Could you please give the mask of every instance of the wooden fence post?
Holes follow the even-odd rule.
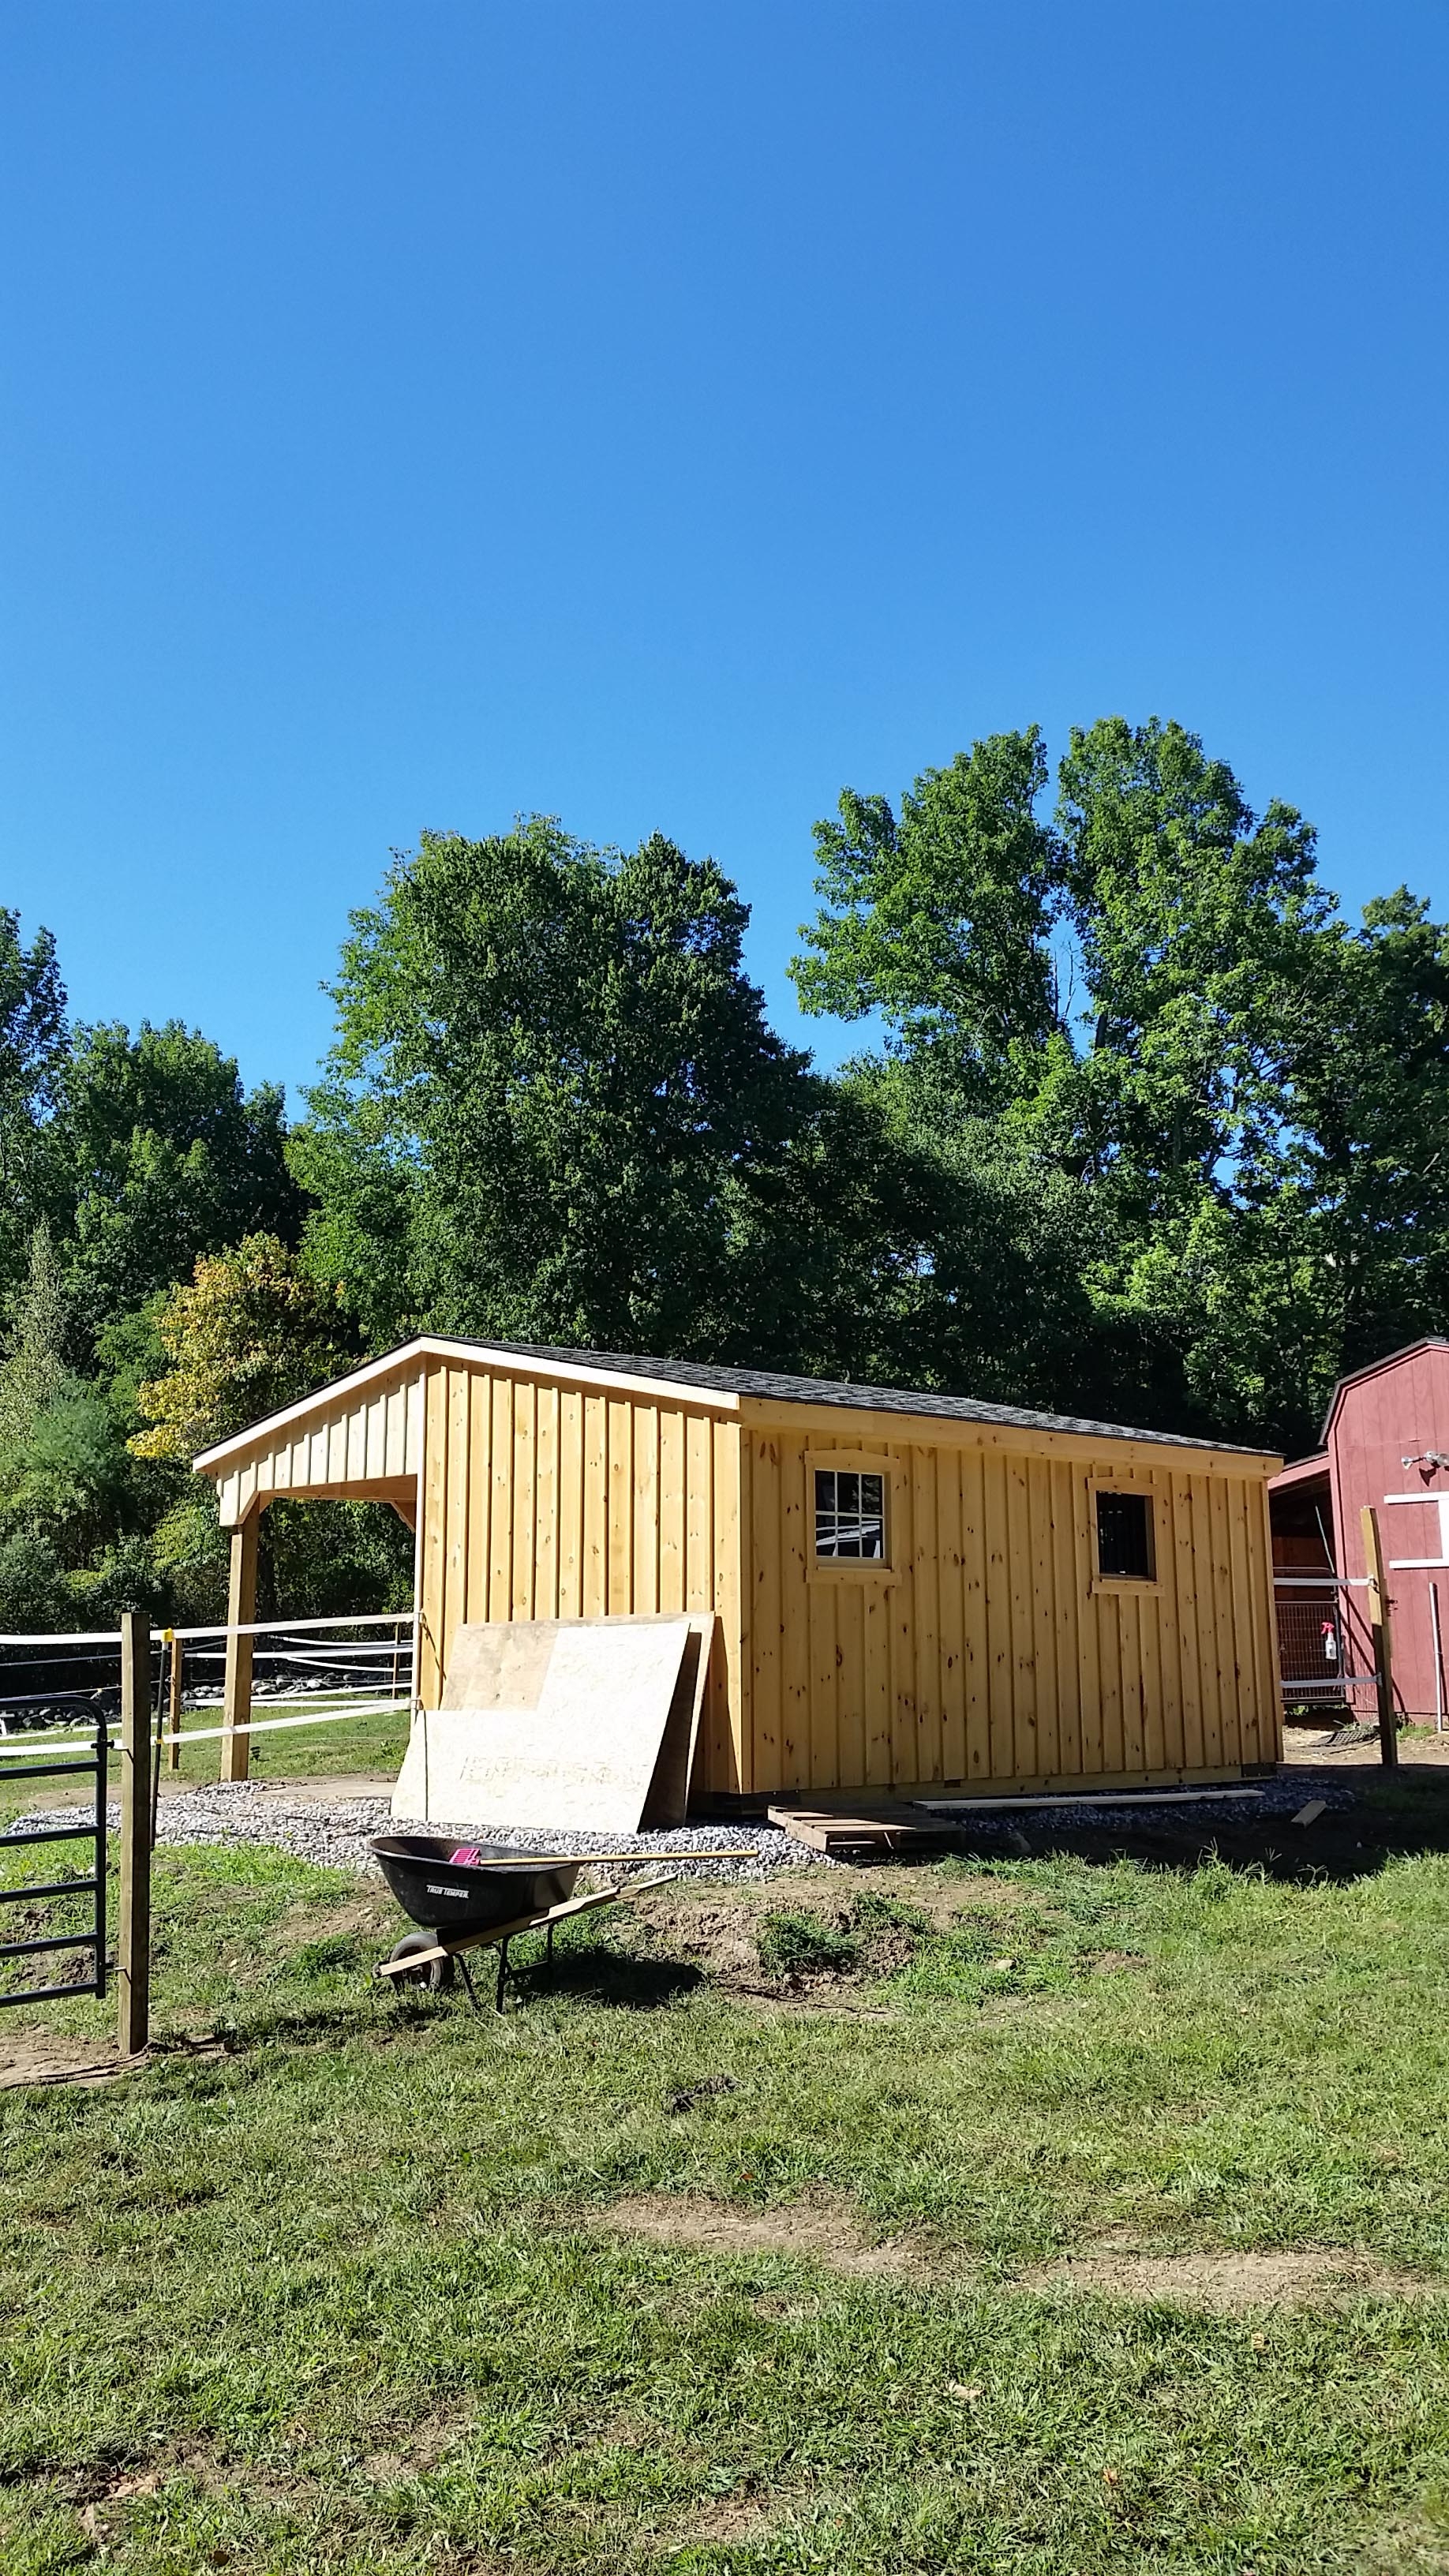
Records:
[[[1374,1650],[1378,1721],[1382,1764],[1387,1768],[1398,1767],[1397,1726],[1393,1696],[1391,1636],[1391,1604],[1385,1580],[1385,1564],[1376,1508],[1366,1505],[1360,1510],[1368,1583],[1367,1605]]]
[[[168,1758],[167,1767],[170,1772],[179,1772],[181,1765],[181,1748],[178,1740],[183,1712],[183,1666],[184,1650],[182,1640],[169,1630],[166,1634],[170,1658],[168,1720],[167,1732],[171,1739],[167,1748]]]
[[[149,2037],[152,1708],[151,1704],[149,1624],[139,1613],[125,1612],[121,1620],[121,1809],[117,1951],[118,2047],[122,2058],[136,2057],[147,2048]]]
[[[256,1607],[259,1510],[254,1506],[247,1518],[230,1532],[230,1566],[223,1718],[224,1733],[221,1742],[221,1780],[228,1782],[245,1780],[249,1773],[251,1698],[255,1638],[237,1632],[255,1621]]]

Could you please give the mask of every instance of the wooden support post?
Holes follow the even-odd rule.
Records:
[[[126,1612],[121,1618],[121,1808],[117,1952],[118,2048],[123,2059],[140,2055],[149,2042],[152,1710],[151,1700],[149,1624],[138,1613]]]
[[[175,1740],[179,1734],[183,1710],[183,1668],[184,1650],[182,1642],[172,1631],[166,1631],[170,1657],[168,1716],[167,1732],[171,1739],[168,1745],[168,1769],[173,1773],[179,1772],[181,1765],[181,1750],[179,1742]]]
[[[250,1722],[254,1643],[251,1635],[238,1635],[238,1628],[249,1626],[255,1619],[259,1514],[255,1507],[231,1534],[231,1547],[223,1717],[224,1733],[221,1742],[221,1779],[228,1782],[246,1780],[249,1770],[250,1733],[232,1731]]]
[[[1361,1519],[1368,1584],[1368,1616],[1373,1640],[1381,1762],[1386,1769],[1398,1767],[1397,1725],[1393,1697],[1391,1636],[1391,1605],[1385,1579],[1385,1563],[1376,1508],[1363,1505]]]

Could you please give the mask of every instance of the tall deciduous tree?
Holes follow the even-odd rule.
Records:
[[[784,1162],[793,1130],[815,1104],[805,1059],[772,1034],[740,958],[747,911],[713,861],[694,862],[658,835],[627,857],[581,845],[545,818],[482,842],[431,834],[392,871],[377,909],[356,915],[337,988],[338,1032],[327,1075],[292,1146],[293,1169],[322,1205],[308,1240],[313,1262],[343,1281],[371,1336],[388,1338],[411,1324],[605,1348],[698,1351],[727,1307],[738,1194]]]
[[[285,1165],[283,1092],[272,1084],[245,1091],[236,1064],[207,1039],[174,1021],[157,1028],[145,1022],[134,1037],[119,1023],[83,1029],[55,1080],[55,1110],[49,1141],[53,1214],[68,1236],[67,1279],[93,1331],[140,1305],[152,1294],[189,1275],[195,1260],[262,1232],[295,1241],[301,1224],[302,1198]]]
[[[66,998],[51,933],[41,928],[26,946],[17,912],[0,906],[0,1296],[14,1284],[24,1267],[27,1235],[43,1208],[44,1131],[67,1050]]]
[[[258,1235],[219,1255],[197,1259],[193,1277],[159,1300],[153,1314],[154,1332],[169,1364],[164,1373],[141,1384],[136,1401],[148,1425],[129,1444],[139,1458],[190,1460],[199,1450],[308,1393],[344,1371],[356,1354],[337,1293],[308,1274],[278,1238]]]
[[[1144,1414],[1305,1445],[1333,1376],[1414,1331],[1449,1323],[1448,941],[1407,893],[1371,906],[1355,933],[1317,879],[1313,829],[1283,802],[1255,815],[1231,769],[1179,725],[1112,719],[1071,734],[1053,823],[1037,815],[1046,772],[1037,735],[999,737],[918,780],[896,819],[882,798],[842,798],[840,823],[819,826],[822,907],[794,970],[806,1008],[886,1015],[888,1056],[903,1103],[930,1101],[922,1146],[991,1115],[1000,1144],[1081,1185],[1080,1276],[1092,1302],[1095,1371],[1140,1390]]]

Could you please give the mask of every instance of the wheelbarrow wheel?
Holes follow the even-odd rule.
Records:
[[[457,1961],[450,1953],[439,1957],[423,1958],[422,1963],[398,1977],[395,1983],[414,1985],[433,1992],[446,1991],[456,1982]],[[390,1953],[389,1967],[437,1949],[436,1935],[420,1930],[403,1938]]]

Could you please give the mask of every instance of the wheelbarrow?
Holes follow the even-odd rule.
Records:
[[[499,1955],[495,2008],[502,2012],[510,1969],[509,1944],[520,1934],[545,1931],[549,1976],[553,1976],[553,1934],[559,1923],[666,1883],[677,1873],[650,1878],[626,1889],[617,1882],[580,1897],[573,1894],[581,1869],[598,1859],[606,1863],[648,1860],[652,1855],[605,1854],[596,1856],[530,1855],[496,1842],[461,1843],[456,1836],[401,1834],[374,1837],[369,1845],[392,1892],[411,1919],[424,1928],[401,1939],[378,1971],[381,1977],[438,1991],[451,1987],[460,1967],[472,2007],[479,2008],[465,1953],[496,1945]]]

